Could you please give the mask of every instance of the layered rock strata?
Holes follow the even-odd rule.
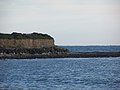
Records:
[[[49,47],[56,46],[54,44],[54,40],[51,36],[46,34],[36,33],[27,34],[17,33],[13,32],[12,34],[6,34],[0,33],[0,48],[36,48],[45,47]]]
[[[45,47],[49,47],[54,46],[54,40],[52,39],[0,39],[0,47],[3,48],[36,48]]]

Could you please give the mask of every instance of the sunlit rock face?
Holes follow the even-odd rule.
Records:
[[[13,34],[0,34],[0,47],[3,48],[33,48],[48,47],[55,46],[54,43],[54,39],[50,36],[46,34],[37,33],[27,34],[15,33],[11,33]]]
[[[54,40],[52,39],[0,39],[0,47],[7,48],[34,48],[45,47],[49,47],[54,46]]]

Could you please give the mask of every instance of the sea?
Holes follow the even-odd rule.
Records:
[[[37,59],[10,59],[0,60],[0,90],[120,90],[120,57],[110,57],[106,58],[57,58]],[[70,51],[83,52],[102,52],[102,51],[106,52],[110,51],[111,52],[118,51],[119,53],[120,49],[120,46],[61,46],[61,47],[69,49]]]

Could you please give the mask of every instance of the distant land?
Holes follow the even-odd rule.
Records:
[[[55,43],[54,38],[47,34],[37,33],[36,32],[28,34],[22,33],[12,32],[14,33],[8,34],[0,33],[0,59],[26,59],[31,58],[29,59],[34,58],[83,58],[100,57],[120,57],[120,52],[75,52],[69,51],[69,50],[55,45],[54,43],[54,41]]]

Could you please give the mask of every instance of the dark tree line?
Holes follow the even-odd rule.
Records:
[[[0,39],[53,39],[50,35],[46,34],[38,33],[33,32],[35,33],[27,34],[14,32],[12,34],[8,34],[0,33]]]

